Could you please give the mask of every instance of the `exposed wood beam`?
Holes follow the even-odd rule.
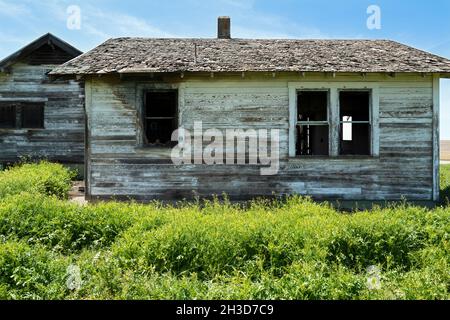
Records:
[[[48,98],[33,98],[19,97],[3,98],[4,97],[0,98],[0,102],[47,102],[48,100]]]

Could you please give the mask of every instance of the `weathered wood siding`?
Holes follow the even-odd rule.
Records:
[[[133,198],[141,200],[190,198],[194,195],[207,196],[226,193],[233,199],[246,199],[258,196],[268,196],[286,194],[310,195],[318,199],[375,200],[399,200],[403,198],[414,200],[433,200],[433,154],[432,145],[433,90],[431,77],[411,76],[370,76],[366,79],[360,76],[340,76],[324,79],[324,76],[311,76],[308,81],[352,81],[377,81],[379,85],[379,157],[343,157],[319,159],[289,158],[289,96],[288,85],[290,81],[303,81],[297,77],[288,76],[246,78],[190,78],[166,80],[168,84],[105,77],[89,79],[86,84],[86,96],[89,132],[88,187],[91,198]],[[172,165],[170,158],[170,151],[144,148],[140,144],[140,115],[142,89],[157,87],[179,87],[180,103],[180,123],[187,128],[191,127],[194,121],[203,121],[203,128],[280,129],[281,137],[280,151],[281,163],[279,174],[275,176],[260,176],[259,166],[219,165]]]
[[[22,157],[41,158],[68,163],[84,163],[84,89],[82,85],[74,81],[59,80],[51,82],[46,74],[56,65],[32,65],[27,63],[18,63],[12,66],[10,73],[0,73],[0,100],[12,100],[23,101],[27,99],[36,99],[45,101],[44,112],[44,129],[0,129],[0,162],[13,162],[18,160]],[[34,63],[40,63],[49,58],[42,54],[28,59]]]

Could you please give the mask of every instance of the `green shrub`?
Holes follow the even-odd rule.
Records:
[[[66,270],[68,263],[67,259],[61,257],[38,246],[31,247],[21,242],[16,242],[12,242],[0,243],[0,299],[62,299],[67,293],[67,288],[65,284]]]
[[[42,244],[54,250],[67,251],[75,251],[85,248],[98,248],[110,245],[121,232],[131,226],[138,213],[133,213],[133,205],[129,205],[113,203],[107,203],[90,206],[82,206],[39,194],[22,193],[18,195],[8,197],[0,202],[0,235],[7,238],[17,238],[25,240],[32,244]],[[135,205],[136,210],[149,210],[142,206]]]
[[[36,164],[24,164],[12,167],[6,170],[0,172],[0,199],[10,195],[18,194],[22,192],[38,193],[48,195],[53,195],[63,199],[67,198],[68,192],[71,187],[71,181],[74,176],[74,172],[70,171],[61,165],[45,162],[41,162]]]
[[[442,207],[431,210],[405,205],[349,214],[340,213],[328,205],[315,203],[309,199],[293,197],[280,201],[258,200],[242,206],[216,201],[179,204],[176,208],[155,203],[144,205],[133,203],[101,203],[82,206],[62,200],[70,183],[70,174],[64,169],[53,170],[53,164],[42,163],[14,168],[1,173],[0,192],[0,299],[450,299],[450,208]],[[67,289],[68,265],[77,265],[81,274],[81,287],[75,290]],[[39,174],[37,168],[44,168],[45,173]]]
[[[440,214],[433,215],[424,209],[409,207],[401,207],[349,215],[338,214],[327,206],[315,204],[306,199],[292,198],[283,206],[269,211],[263,207],[254,206],[246,210],[232,207],[225,211],[213,211],[210,207],[199,209],[178,210],[165,218],[168,222],[163,225],[156,222],[155,217],[150,220],[140,220],[117,241],[113,248],[114,254],[126,265],[143,262],[161,272],[172,272],[176,274],[197,273],[210,277],[216,274],[229,273],[237,269],[258,267],[262,270],[271,270],[275,274],[282,275],[284,267],[300,261],[327,261],[331,264],[342,265],[357,272],[365,272],[368,266],[377,265],[385,269],[402,269],[409,270],[416,261],[412,259],[413,254],[433,242],[438,242],[444,237],[449,215],[444,211]]]
[[[412,264],[411,254],[424,247],[428,240],[428,236],[423,228],[418,228],[418,224],[413,215],[421,214],[425,215],[426,211],[415,208],[397,208],[394,210],[387,210],[376,213],[378,214],[363,213],[359,213],[349,218],[342,217],[337,221],[340,225],[328,240],[326,244],[328,252],[327,258],[331,262],[342,264],[359,272],[365,270],[372,265],[379,265],[386,269],[395,268],[399,268],[410,269]]]
[[[304,253],[305,239],[317,231],[311,228],[303,228],[304,224],[312,224],[309,210],[315,210],[318,215],[330,213],[331,209],[327,207],[315,204],[308,200],[291,200],[290,208],[277,209],[273,212],[264,211],[262,207],[254,206],[247,211],[234,207],[230,207],[225,211],[220,210],[216,211],[212,210],[212,206],[207,206],[201,209],[186,208],[182,210],[177,210],[165,217],[167,222],[162,224],[152,217],[150,221],[143,219],[125,233],[113,248],[117,257],[127,265],[143,259],[150,266],[161,272],[172,272],[176,274],[189,273],[197,273],[208,276],[216,274],[231,272],[236,269],[251,266],[253,261],[257,261],[263,269],[272,269],[279,274],[282,268],[302,259]]]
[[[450,201],[450,165],[441,165],[440,170],[440,199],[442,204],[448,205]]]

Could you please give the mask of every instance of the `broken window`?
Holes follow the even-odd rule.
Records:
[[[21,122],[22,128],[34,129],[35,128],[44,128],[44,103],[22,103],[22,111],[21,115],[22,123]]]
[[[147,92],[145,95],[145,103],[144,118],[146,143],[151,145],[170,146],[174,144],[171,140],[172,133],[178,128],[177,107],[177,91],[169,91]]]
[[[341,91],[339,96],[340,108],[340,155],[371,155],[370,133],[371,129],[370,114],[370,92],[366,91]]]
[[[324,156],[329,155],[329,133],[328,112],[329,96],[328,91],[302,91],[298,93],[297,120],[297,125],[296,127],[297,133],[296,154],[298,155],[315,156]]]
[[[6,104],[5,105],[1,104],[0,105],[0,128],[15,128],[16,124],[16,108],[14,105]]]

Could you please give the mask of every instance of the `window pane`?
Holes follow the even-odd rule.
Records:
[[[304,125],[298,125],[297,128],[297,155],[320,156],[324,156],[329,155],[329,125],[318,126]]]
[[[371,155],[370,144],[370,124],[357,124],[353,123],[348,125],[350,125],[351,131],[350,135],[351,139],[346,140],[345,137],[346,132],[344,131],[346,127],[344,126],[347,124],[341,124],[341,142],[340,151],[341,155]]]
[[[355,92],[348,91],[340,92],[340,113],[341,117],[351,117],[353,121],[369,121],[370,119],[369,115],[370,103],[370,93],[362,91],[353,91]]]
[[[152,144],[168,146],[174,145],[177,142],[172,142],[171,139],[172,133],[178,128],[177,111],[177,91],[165,91],[160,92],[146,92],[145,117],[145,127],[146,141],[148,144]]]
[[[328,119],[327,113],[328,105],[328,91],[303,91],[298,93],[298,121],[327,121]]]
[[[16,117],[16,110],[15,106],[7,105],[0,105],[0,128],[13,128],[15,127]]]
[[[371,139],[370,134],[370,92],[364,91],[342,91],[339,96],[340,102],[341,136],[340,141],[340,155],[370,155],[371,151],[370,144]],[[363,124],[349,123],[352,122],[368,122]]]
[[[151,144],[164,145],[169,146],[173,144],[171,141],[171,137],[175,127],[174,120],[167,119],[161,120],[146,120],[146,131],[147,143]]]
[[[176,92],[172,91],[173,92],[148,92],[146,95],[146,117],[174,117],[176,113],[177,105],[177,96]]]
[[[35,103],[37,104],[23,104],[22,107],[22,127],[25,128],[43,128],[44,126],[44,104],[40,103],[41,104]]]

